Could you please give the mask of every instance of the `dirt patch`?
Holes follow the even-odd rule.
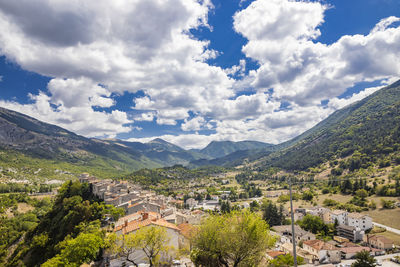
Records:
[[[26,203],[18,203],[17,210],[20,213],[24,213],[34,210],[34,207]]]

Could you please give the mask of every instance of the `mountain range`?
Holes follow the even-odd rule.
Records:
[[[396,153],[400,145],[400,81],[382,89],[361,100],[335,112],[315,126],[292,140],[276,145],[253,141],[234,142],[230,141],[213,141],[204,148],[187,150],[158,138],[146,143],[123,141],[125,140],[87,138],[76,134],[60,127],[42,122],[26,115],[0,107],[0,168],[17,167],[24,164],[24,168],[43,166],[48,166],[54,169],[60,167],[67,170],[78,172],[88,171],[100,177],[110,176],[127,173],[144,168],[154,168],[174,165],[178,164],[193,167],[208,165],[235,166],[251,162],[259,168],[277,167],[288,170],[304,170],[333,159],[343,158],[356,155],[363,159],[367,154],[369,162],[383,159],[386,155]]]
[[[209,160],[240,150],[246,150],[259,146],[266,147],[270,145],[259,142],[248,141],[238,142],[213,142],[201,150],[186,150],[159,138],[146,143],[132,142],[114,139],[100,139],[83,137],[60,127],[42,122],[26,115],[4,108],[0,108],[0,162],[0,167],[19,167],[14,163],[8,162],[11,158],[16,159],[23,156],[25,165],[29,166],[30,162],[38,168],[42,165],[55,166],[62,164],[64,168],[73,171],[86,171],[94,172],[100,176],[107,176],[120,173],[127,173],[144,168],[153,168],[177,165],[187,165],[191,162],[201,159]]]

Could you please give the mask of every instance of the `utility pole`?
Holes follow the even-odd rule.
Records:
[[[294,267],[297,267],[297,261],[296,244],[295,230],[294,223],[294,216],[292,198],[292,179],[290,176],[289,181],[289,188],[290,200],[291,218],[292,235],[293,251],[294,263]]]

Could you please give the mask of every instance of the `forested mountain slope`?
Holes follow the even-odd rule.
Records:
[[[343,158],[353,155],[354,159],[359,162],[355,165],[366,165],[375,163],[379,160],[390,160],[390,158],[385,159],[386,156],[398,150],[400,145],[400,81],[395,83],[380,90],[361,100],[335,112],[326,119],[296,138],[280,145],[281,149],[265,157],[259,165],[266,167],[273,166],[282,168],[288,170],[304,170],[332,159]]]

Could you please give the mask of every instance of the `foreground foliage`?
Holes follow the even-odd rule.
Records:
[[[100,202],[91,194],[90,187],[86,184],[69,181],[62,186],[58,194],[50,211],[45,214],[36,227],[32,228],[27,232],[23,242],[20,243],[8,261],[7,266],[16,266],[20,265],[31,266],[37,266],[46,262],[47,266],[80,266],[81,263],[93,260],[97,257],[100,251],[105,245],[103,241],[105,233],[100,229],[101,223],[107,215],[112,215],[116,219],[122,214],[120,210]]]
[[[191,258],[194,263],[201,266],[257,266],[263,258],[266,249],[275,243],[275,239],[270,235],[268,224],[257,215],[248,211],[240,212],[236,211],[222,215],[212,215],[201,225],[199,231],[193,240],[193,249],[191,253]]]

